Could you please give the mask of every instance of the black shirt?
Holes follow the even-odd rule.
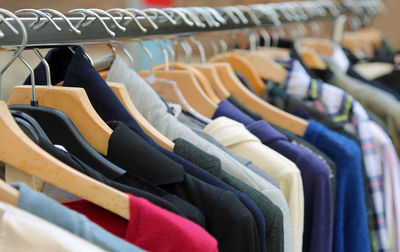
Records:
[[[265,226],[264,236],[259,238],[264,240],[263,244],[266,244],[266,251],[283,251],[284,247],[283,216],[281,210],[269,200],[266,196],[222,170],[220,160],[217,158],[201,150],[192,144],[183,139],[177,138],[179,139],[174,140],[175,144],[174,152],[188,160],[196,164],[213,175],[234,188],[247,195],[256,205],[264,216],[264,223],[259,223]]]
[[[76,170],[93,178],[103,183],[121,191],[140,197],[144,198],[148,200],[154,204],[163,208],[167,210],[175,213],[186,218],[187,216],[175,206],[171,203],[166,200],[139,189],[122,184],[111,180],[107,178],[100,173],[91,168],[82,162],[71,154],[60,149],[51,144],[44,141],[40,141],[38,145],[47,152],[59,160],[68,165]]]
[[[129,128],[120,122],[112,122],[108,125],[114,130],[109,141],[107,158],[112,162],[124,169],[142,177],[165,190],[178,196],[196,206],[204,215],[206,223],[206,228],[218,241],[219,251],[259,251],[259,245],[255,226],[255,222],[250,212],[239,200],[233,193],[208,184],[190,175],[185,172],[183,166],[175,162],[164,155]]]

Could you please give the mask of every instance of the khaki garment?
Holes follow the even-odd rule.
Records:
[[[386,95],[378,89],[365,84],[358,80],[348,76],[344,73],[329,59],[325,59],[328,64],[330,69],[333,73],[332,78],[328,82],[342,89],[350,94],[362,104],[367,109],[371,111],[381,118],[384,121],[391,136],[397,152],[400,156],[400,102]]]
[[[354,69],[365,78],[371,80],[375,79],[386,74],[392,73],[393,69],[393,65],[392,63],[372,62],[368,62],[366,63],[359,63],[355,65],[354,64]]]
[[[293,231],[294,235],[296,248],[301,248],[302,242],[304,223],[304,198],[302,182],[300,171],[296,165],[285,157],[265,145],[256,137],[246,129],[244,125],[228,118],[224,117],[219,117],[206,126],[204,130],[219,141],[224,146],[238,155],[242,157],[250,160],[257,166],[272,176],[278,183],[288,203]]]
[[[84,252],[88,251],[95,252],[103,252],[104,250],[92,244],[69,232],[62,229],[55,225],[40,218],[6,203],[0,202],[0,252],[21,251],[39,252],[46,251],[52,251],[63,252],[72,251],[77,252],[81,251]]]

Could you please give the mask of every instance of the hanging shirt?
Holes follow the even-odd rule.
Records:
[[[196,123],[192,123],[192,118],[184,113],[179,113],[177,116],[179,121],[188,127],[198,135],[204,139],[212,143],[225,152],[234,158],[242,164],[269,182],[273,185],[279,188],[279,186],[275,180],[267,173],[262,170],[258,167],[253,164],[250,160],[242,158],[225,147],[221,144],[213,137],[206,133],[203,129],[205,125],[202,127],[198,127],[197,128]]]
[[[381,164],[381,159],[373,139],[372,132],[369,126],[370,119],[367,113],[360,103],[347,93],[340,89],[328,84],[312,79],[307,73],[300,63],[295,60],[291,60],[287,62],[288,77],[281,87],[288,94],[300,98],[307,103],[312,105],[320,111],[328,115],[335,122],[340,123],[348,130],[357,134],[363,153],[363,160],[368,178],[369,182],[369,192],[373,201],[374,223],[374,232],[373,236],[376,236],[377,248],[383,250],[389,249],[388,232],[385,214],[385,207],[383,202],[384,196],[382,185],[383,181],[383,170]]]
[[[86,251],[101,252],[106,252],[103,249],[86,241],[79,237],[55,225],[40,218],[6,203],[0,202],[0,252],[17,251],[31,251],[35,252],[48,251],[53,251],[66,252],[71,251],[82,252]]]
[[[65,207],[59,203],[49,198],[43,194],[32,190],[29,187],[22,183],[13,183],[12,186],[16,188],[19,192],[18,207],[50,222],[106,250],[107,251],[143,251],[143,250],[119,238],[105,230],[82,215]]]
[[[136,196],[145,198],[154,204],[189,219],[202,226],[205,226],[205,222],[203,214],[194,206],[173,194],[171,194],[140,177],[130,172],[126,172],[120,176],[109,179],[104,175],[99,167],[96,167],[96,170],[90,167],[70,153],[67,152],[62,149],[56,147],[50,143],[39,138],[39,142],[38,145],[54,157],[73,168],[103,183],[122,191]],[[49,187],[58,188],[45,183],[48,193],[55,190],[49,190]],[[14,177],[14,181],[19,181],[18,178]]]
[[[290,223],[290,218],[287,204],[281,191],[237,161],[229,155],[222,151],[217,147],[206,141],[192,131],[167,112],[167,109],[164,103],[149,85],[120,58],[118,55],[112,66],[108,75],[108,80],[121,82],[125,84],[133,102],[141,113],[154,127],[171,140],[182,138],[194,144],[201,149],[206,152],[217,157],[221,162],[221,166],[223,170],[250,186],[259,191],[269,198],[273,203],[279,207],[283,214],[284,218],[284,241],[285,251],[293,251],[293,235]]]
[[[219,247],[221,251],[239,251],[245,249],[256,251],[259,249],[259,242],[256,228],[256,224],[250,212],[239,200],[232,192],[227,191],[206,183],[186,173],[183,167],[164,156],[159,151],[144,140],[133,131],[121,123],[115,122],[109,124],[113,130],[109,143],[107,158],[112,162],[124,169],[140,176],[146,179],[152,183],[170,192],[173,192],[180,197],[191,203],[201,210],[206,220],[206,228],[219,242]],[[235,237],[241,237],[241,239],[235,239]],[[229,233],[227,229],[229,226]]]
[[[399,160],[390,138],[386,134],[377,123],[371,121],[370,127],[375,133],[375,140],[377,144],[380,155],[385,158],[384,159],[382,164],[384,168],[384,184],[385,204],[385,208],[391,243],[392,247],[392,251],[400,251],[400,183],[399,178],[400,180]]]
[[[222,144],[237,154],[251,160],[257,165],[272,175],[279,184],[288,202],[291,216],[293,231],[301,234],[302,233],[297,231],[303,227],[304,203],[302,182],[299,170],[293,163],[271,149],[261,143],[259,139],[246,130],[243,125],[225,117],[220,117],[212,121],[205,129],[205,131],[213,136]]]
[[[63,203],[67,207],[76,211],[84,215],[94,222],[115,235],[148,251],[218,251],[217,245],[217,241],[203,229],[199,226],[181,217],[156,206],[144,199],[128,194],[129,198],[129,211],[130,217],[128,221],[117,215],[86,200],[81,200]]]
[[[125,124],[153,148],[154,148],[164,157],[171,159],[171,161],[184,169],[184,174],[191,178],[190,182],[195,180],[195,184],[202,184],[204,188],[209,185],[203,180],[217,180],[217,179],[193,164],[173,153],[168,151],[155,143],[153,139],[146,135],[139,125],[126,110],[112,91],[102,78],[93,67],[90,62],[84,55],[82,47],[74,47],[75,55],[66,47],[51,50],[46,56],[46,59],[49,64],[52,71],[52,83],[55,84],[64,80],[64,86],[84,88],[92,104],[96,111],[104,121],[120,120]],[[240,231],[245,233],[249,239],[236,240],[232,243],[223,242],[219,242],[219,245],[224,248],[227,246],[232,250],[240,250],[241,246],[245,246],[249,249],[260,247],[256,240],[256,236],[254,228],[254,221],[248,210],[238,207],[239,210],[243,210],[247,213],[242,215],[249,219],[243,225],[250,225],[249,229],[254,231]],[[43,64],[40,64],[35,70],[35,78],[38,83],[45,83],[45,73]],[[230,234],[226,233],[221,224],[216,230],[223,237]],[[229,201],[236,201],[236,203],[241,204],[234,195],[229,195],[224,198]],[[194,200],[198,200],[195,196],[182,193],[180,194]],[[213,189],[204,189],[210,194],[218,188]],[[25,84],[29,84],[30,82],[28,77]],[[152,178],[144,178],[152,182]],[[204,213],[200,206],[195,205]],[[226,201],[221,201],[223,206]],[[206,203],[212,204],[211,200]],[[210,215],[210,211],[205,211]],[[217,217],[212,214],[212,218]],[[169,177],[168,179],[177,179]],[[224,192],[228,194],[231,192]],[[201,205],[204,207],[208,205]],[[206,216],[206,223],[208,221]],[[208,197],[213,198],[211,195]],[[147,160],[152,161],[153,159]],[[219,237],[213,233],[218,238]]]
[[[223,116],[233,119],[245,125],[248,130],[260,140],[265,145],[280,153],[290,160],[295,163],[300,170],[303,183],[304,197],[304,234],[298,234],[298,239],[303,240],[303,250],[323,247],[327,250],[330,250],[332,246],[332,232],[333,228],[332,217],[332,209],[330,185],[330,174],[329,167],[318,158],[308,151],[290,143],[286,137],[274,129],[265,121],[255,121],[235,107],[226,100],[222,100],[218,105],[217,109],[212,118],[216,118]],[[313,221],[315,215],[315,211],[319,211],[324,217],[325,223]],[[320,228],[326,231],[313,233],[314,225],[320,225]],[[316,185],[319,189],[315,189]],[[318,194],[314,194],[317,190]]]
[[[335,161],[338,168],[337,192],[335,212],[335,227],[333,247],[333,251],[371,251],[369,236],[366,209],[364,200],[364,196],[360,163],[360,152],[358,146],[352,141],[334,132],[330,131],[321,125],[314,121],[310,120],[304,136],[304,138],[312,143],[323,151]]]
[[[327,58],[326,60],[332,73],[331,78],[327,79],[326,81],[342,89],[350,94],[355,98],[366,108],[370,110],[380,117],[386,124],[392,137],[398,153],[400,155],[400,119],[399,115],[400,107],[400,102],[392,97],[388,97],[381,91],[377,89],[369,87],[357,80],[348,76],[339,70],[336,64]]]
[[[220,161],[215,157],[204,152],[192,144],[183,139],[177,139],[174,141],[175,145],[174,152],[197,165],[229,185],[244,193],[254,201],[265,217],[265,222],[261,223],[266,231],[263,237],[265,237],[267,251],[284,251],[283,242],[283,217],[282,213],[277,206],[273,204],[270,200],[261,193],[254,189],[232,176],[222,170]],[[236,195],[239,197],[242,195]]]

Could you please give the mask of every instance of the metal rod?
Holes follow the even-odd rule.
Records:
[[[151,23],[147,21],[145,16],[133,12],[138,21],[146,29],[146,33],[134,22],[130,22],[125,26],[126,30],[118,29],[115,24],[116,22],[120,23],[127,20],[133,20],[132,17],[125,15],[118,15],[112,12],[108,15],[101,15],[95,16],[72,13],[65,13],[63,18],[57,15],[52,15],[51,22],[43,17],[38,17],[43,24],[38,30],[29,26],[38,19],[31,14],[22,13],[18,13],[19,20],[23,23],[27,30],[28,36],[28,46],[36,47],[45,46],[54,46],[81,43],[79,44],[111,40],[123,40],[152,38],[156,37],[161,38],[171,36],[177,36],[181,35],[188,36],[206,32],[227,32],[239,29],[252,28],[267,28],[276,27],[278,21],[279,25],[300,22],[311,22],[321,20],[333,20],[339,15],[358,15],[361,13],[367,13],[374,14],[371,8],[380,9],[382,4],[380,0],[371,0],[367,1],[360,1],[340,4],[332,1],[305,1],[299,2],[294,6],[283,3],[250,5],[246,7],[247,12],[239,9],[234,10],[236,14],[241,13],[246,17],[247,22],[238,22],[232,19],[232,15],[228,15],[229,10],[220,7],[213,9],[218,13],[227,21],[224,23],[219,21],[219,26],[196,26],[190,25],[186,22],[181,22],[177,24],[170,22],[166,22],[165,16],[159,15],[152,15],[150,18],[157,24],[158,30]],[[0,31],[5,34],[0,39],[0,47],[17,46],[20,44],[20,38],[9,29],[6,22],[0,22]],[[323,12],[310,11],[311,3],[326,11]],[[79,24],[87,24],[79,26],[80,35],[71,29],[71,24],[75,26]],[[9,24],[16,27],[16,20],[6,17]],[[279,20],[274,19],[267,13],[272,11],[276,13]],[[288,13],[295,13],[296,8],[300,8],[303,10],[296,12],[304,15],[288,15]],[[55,23],[62,31],[57,31],[51,23]],[[108,31],[103,27],[109,27],[110,31]],[[116,36],[110,36],[111,31]],[[259,24],[254,20],[260,20]],[[207,11],[211,12],[209,6]],[[66,17],[69,22],[64,21]],[[307,14],[307,21],[304,14]],[[200,20],[205,23],[206,20]],[[215,19],[217,23],[219,19]]]

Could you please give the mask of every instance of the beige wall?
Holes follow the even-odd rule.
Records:
[[[395,49],[400,49],[400,29],[398,25],[400,24],[400,0],[383,0],[384,3],[387,9],[386,13],[378,17],[374,22],[374,27],[378,28],[390,41]]]

